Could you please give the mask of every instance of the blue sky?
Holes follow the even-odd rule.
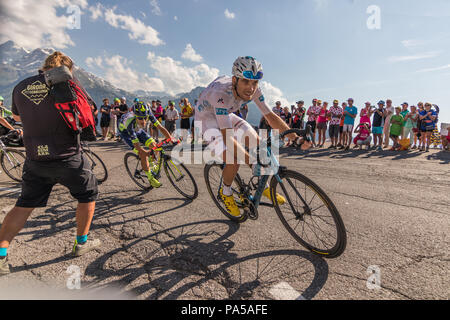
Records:
[[[13,40],[24,47],[50,46],[63,51],[69,55],[82,67],[127,90],[138,89],[176,93],[190,90],[198,85],[206,85],[218,75],[230,74],[232,62],[238,55],[252,55],[262,62],[266,81],[261,85],[270,103],[280,99],[286,105],[300,99],[305,100],[307,104],[315,97],[325,100],[354,98],[358,107],[368,100],[375,104],[377,100],[391,98],[396,106],[405,101],[415,105],[418,101],[429,101],[441,107],[440,120],[450,123],[450,92],[448,85],[450,78],[450,0],[421,1],[417,0],[283,0],[279,1],[257,0],[143,0],[120,1],[56,0],[40,1],[22,0],[26,5],[19,8],[17,0],[3,0],[1,18],[6,23],[0,34],[0,41]],[[76,4],[82,11],[80,29],[67,30],[67,6]],[[367,21],[375,16],[366,9],[375,4],[379,9],[380,29],[368,29]]]

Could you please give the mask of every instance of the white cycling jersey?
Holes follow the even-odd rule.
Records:
[[[240,99],[236,99],[233,93],[232,86],[232,78],[227,76],[221,76],[212,82],[201,94],[195,107],[195,115],[196,127],[200,121],[202,133],[204,133],[209,129],[226,129],[231,128],[236,129],[239,127],[245,130],[245,127],[251,127],[246,121],[232,114],[251,101],[244,101]],[[258,88],[253,98],[253,100],[264,116],[273,111],[265,104],[264,97],[260,89]]]

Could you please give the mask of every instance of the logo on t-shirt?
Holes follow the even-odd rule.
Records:
[[[40,145],[36,148],[38,148],[37,152],[38,154],[38,156],[48,156],[49,154],[49,150],[48,145]]]
[[[216,114],[219,115],[228,115],[228,110],[223,108],[219,108],[217,109],[216,110]]]
[[[21,93],[28,99],[37,105],[38,105],[47,97],[49,90],[49,88],[38,80],[27,86]]]

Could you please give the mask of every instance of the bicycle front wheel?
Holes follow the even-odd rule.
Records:
[[[141,161],[138,155],[131,153],[126,153],[124,158],[124,162],[126,170],[128,174],[131,178],[138,186],[144,190],[151,190],[152,188],[149,181],[147,176],[142,168]]]
[[[84,152],[90,160],[92,164],[92,171],[96,177],[98,182],[98,184],[100,184],[106,181],[108,177],[108,172],[106,166],[99,156],[93,152],[88,150],[84,150]]]
[[[323,190],[308,178],[301,174],[294,171],[286,170],[279,174],[280,182],[275,175],[271,181],[270,187],[272,200],[275,209],[282,223],[296,241],[309,250],[314,253],[327,258],[335,258],[339,256],[344,252],[346,245],[346,230],[342,219],[338,211],[333,203]],[[285,198],[285,202],[282,204],[278,203],[276,193]]]
[[[168,159],[164,161],[164,170],[169,180],[176,190],[182,195],[187,198],[191,200],[197,198],[198,194],[198,188],[196,182],[194,178],[188,169],[181,163],[169,157]]]
[[[0,159],[1,165],[6,174],[13,180],[18,182],[22,182],[22,176],[23,168],[25,160],[25,155],[21,151],[13,149],[7,148],[1,153]]]
[[[241,214],[240,216],[234,216],[229,213],[226,208],[220,195],[220,189],[223,188],[223,182],[222,177],[223,165],[216,163],[205,165],[204,172],[204,176],[206,185],[209,193],[212,199],[216,205],[225,216],[229,219],[237,223],[241,223],[245,222],[248,218],[248,214],[246,213],[242,204],[240,195],[242,187],[242,182],[238,173],[232,184],[232,188],[233,196],[240,210]]]

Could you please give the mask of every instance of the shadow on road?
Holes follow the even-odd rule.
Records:
[[[100,286],[125,288],[139,279],[139,284],[129,290],[136,295],[146,295],[148,300],[167,299],[171,300],[181,298],[187,293],[197,292],[199,299],[227,299],[234,300],[260,298],[274,299],[269,294],[269,290],[280,281],[279,279],[285,275],[287,266],[291,271],[288,276],[291,282],[297,277],[304,279],[311,278],[311,283],[302,293],[303,298],[312,299],[321,289],[328,279],[328,266],[324,259],[307,252],[298,250],[274,250],[255,253],[245,256],[240,256],[232,250],[236,244],[229,237],[237,232],[240,226],[228,220],[213,220],[190,223],[162,230],[145,237],[134,240],[99,257],[86,268],[85,274],[96,278],[84,287],[91,288]],[[120,253],[127,253],[133,256],[136,262],[129,261],[126,266],[120,268],[113,265],[120,262]],[[226,290],[226,296],[214,295],[220,287],[222,292]],[[145,255],[140,254],[153,246],[157,248]],[[210,297],[208,293],[201,292],[205,287],[209,288]],[[163,241],[159,240],[163,235],[171,240]]]
[[[91,231],[99,229],[110,229],[116,225],[121,225],[128,222],[140,220],[170,212],[181,208],[190,204],[192,201],[183,197],[179,197],[156,199],[148,199],[142,196],[147,192],[129,193],[125,196],[118,194],[104,196],[97,200],[94,218],[90,230]],[[74,228],[76,228],[75,214],[76,208],[76,202],[72,199],[47,208],[44,213],[30,218],[26,223],[24,228],[19,235],[32,235],[31,241],[43,238],[52,237],[55,233]],[[164,210],[145,214],[139,217],[127,218],[127,214],[136,212],[136,206],[145,206],[145,208],[158,208],[155,204],[163,201],[182,202],[176,206],[172,206]],[[103,218],[109,219],[119,215],[123,218],[119,221],[115,222],[102,223],[97,221]],[[49,229],[43,229],[33,230],[33,229],[47,226]]]
[[[315,149],[304,151],[291,148],[281,148],[279,154],[288,157],[297,156],[296,159],[318,158],[323,157],[329,157],[333,159],[363,158],[391,158],[391,160],[403,160],[418,157],[424,154],[423,152],[415,151],[396,151],[384,150],[380,151],[376,150],[367,150],[351,149],[347,151],[343,150]],[[428,160],[440,160],[442,165],[450,163],[450,152],[443,151],[439,151],[434,153],[430,153],[426,158]]]

